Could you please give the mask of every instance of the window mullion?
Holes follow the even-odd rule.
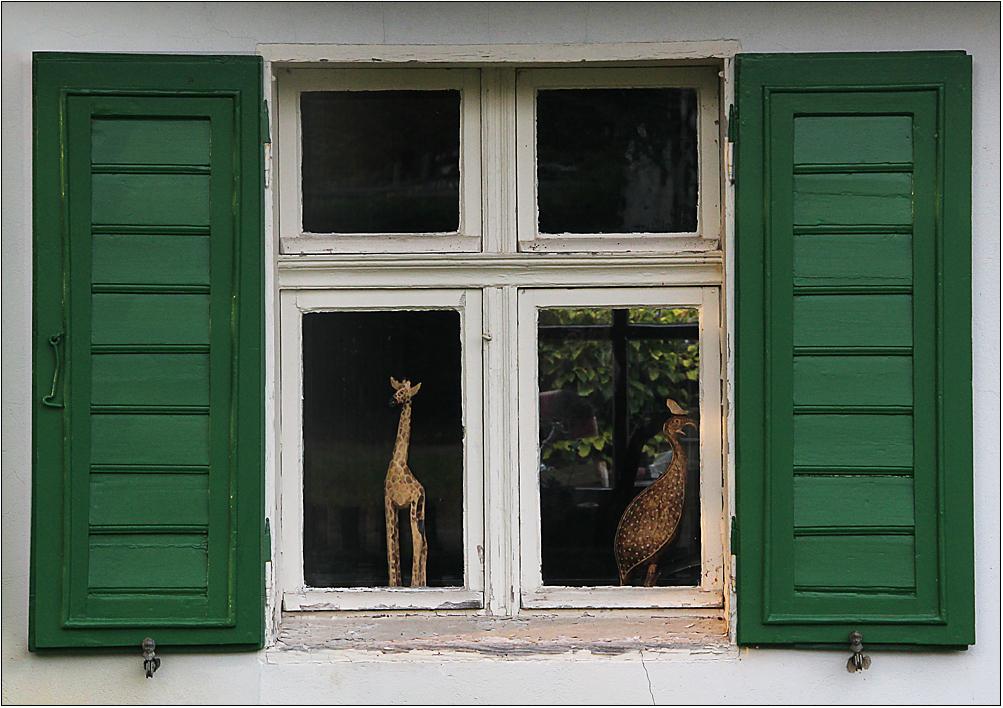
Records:
[[[514,153],[516,116],[515,85],[515,70],[493,68],[481,70],[481,79],[482,213],[484,220],[482,227],[482,250],[486,253],[514,253],[517,249],[515,215],[516,193],[516,162]]]

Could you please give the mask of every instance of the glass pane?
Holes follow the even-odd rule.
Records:
[[[575,89],[539,90],[537,97],[537,135],[539,231],[543,233],[695,233],[697,226],[698,170],[697,129],[698,103],[695,89],[663,88],[625,88],[621,89]]]
[[[308,92],[301,93],[303,221],[304,231],[314,233],[408,233],[457,232],[459,223],[460,92],[456,90],[433,91],[354,91]]]
[[[427,541],[427,585],[463,587],[463,441],[461,391],[460,317],[457,311],[312,312],[303,316],[304,544],[304,574],[308,587],[386,587],[389,581],[383,488],[397,437],[403,406],[388,406],[395,392],[389,377],[421,385],[412,402],[407,465],[425,491],[425,533]],[[412,557],[411,523],[407,509],[398,514],[400,558],[404,586],[411,585]]]
[[[651,489],[650,499],[676,481],[684,486],[683,505],[661,504],[659,519],[651,522],[665,528],[671,539],[659,548],[657,586],[699,585],[701,579],[698,430],[688,426],[675,435],[681,450],[676,457],[663,427],[672,415],[665,400],[673,399],[694,422],[698,422],[699,402],[698,314],[694,309],[549,309],[539,311],[540,484],[543,582],[547,585],[576,586],[620,585],[615,543],[619,523],[632,500]],[[628,575],[630,584],[644,583],[647,564]]]

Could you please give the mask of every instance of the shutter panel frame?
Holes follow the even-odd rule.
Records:
[[[261,58],[255,57],[35,53],[34,58],[34,232],[32,550],[29,604],[29,648],[33,651],[59,648],[138,646],[149,635],[162,647],[210,646],[257,650],[264,640],[264,563],[259,544],[263,514],[263,176],[260,138]],[[114,235],[120,227],[90,228],[95,178],[124,185],[109,204],[124,209],[139,179],[170,185],[210,184],[218,196],[207,199],[211,227],[172,229],[204,233],[213,250],[208,284],[177,285],[154,278],[153,284],[91,282],[92,231]],[[112,405],[91,398],[92,335],[91,330],[92,300],[103,297],[114,319],[136,302],[154,303],[169,316],[183,302],[207,301],[212,331],[209,384],[186,383],[197,399],[202,384],[211,398],[194,406],[175,405],[185,397],[151,402],[112,379]],[[92,124],[101,119],[142,121],[159,117],[165,121],[131,143],[140,150],[171,121],[204,119],[214,124],[208,136],[215,161],[205,166],[91,165]],[[187,420],[199,426],[204,415],[216,454],[205,469],[141,470],[131,483],[116,459],[91,460],[90,451],[94,418],[151,433],[150,444],[170,447],[149,423],[157,419],[174,426]],[[161,505],[180,504],[182,522],[165,529],[127,505],[156,502],[159,488],[172,494]],[[168,589],[150,594],[129,571],[136,558]],[[59,376],[54,385],[53,349],[48,339],[62,332]],[[159,318],[137,319],[157,350]],[[103,576],[117,588],[99,597],[88,589]],[[206,591],[170,592],[171,585],[200,583],[205,572]],[[192,360],[168,360],[173,376],[184,375]],[[147,268],[164,257],[155,251],[128,267]],[[184,163],[190,151],[179,145],[169,161]],[[200,503],[212,505],[202,537]],[[54,388],[58,409],[41,403]],[[169,376],[155,390],[174,390]],[[187,349],[210,350],[194,339]],[[164,352],[145,353],[147,365]],[[125,331],[142,342],[131,324]],[[151,523],[159,535],[143,534]],[[104,366],[104,378],[119,366]],[[143,494],[148,479],[154,491]],[[150,200],[135,202],[147,210]]]
[[[861,630],[866,645],[964,646],[974,643],[974,568],[971,340],[971,58],[963,52],[909,52],[897,53],[739,55],[737,59],[736,386],[736,494],[741,535],[737,558],[738,640],[742,645],[846,644],[849,630]],[[913,229],[931,226],[934,231],[914,238],[913,286],[884,287],[882,298],[899,291],[913,297],[913,417],[928,416],[913,429],[935,430],[934,439],[913,440],[914,465],[930,465],[928,479],[915,479],[915,535],[920,553],[914,563],[917,590],[911,613],[902,610],[909,602],[891,592],[792,593],[798,564],[793,552],[793,433],[788,424],[796,403],[791,363],[793,342],[780,322],[793,322],[793,251],[797,236],[776,232],[775,214],[790,207],[797,170],[785,161],[789,176],[775,162],[793,152],[792,111],[802,116],[852,115],[852,100],[862,103],[857,115],[933,115],[933,133],[913,120],[913,139],[930,144],[914,156],[913,174],[933,181],[915,186]],[[906,412],[899,404],[874,408],[886,420]],[[839,413],[838,405],[798,409],[823,414]],[[843,105],[823,107],[825,93],[845,99]],[[788,120],[777,123],[777,105],[786,103]],[[846,429],[844,443],[851,447],[860,436]],[[845,611],[809,607],[812,599]],[[890,173],[893,168],[878,164],[871,173]],[[801,283],[800,296],[817,292]],[[776,440],[786,430],[791,439]],[[826,272],[817,274],[824,286]],[[908,166],[894,165],[904,174]]]

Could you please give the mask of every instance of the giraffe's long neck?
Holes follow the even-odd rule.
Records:
[[[393,461],[406,467],[409,444],[411,409],[410,401],[403,401],[397,436],[393,454]]]

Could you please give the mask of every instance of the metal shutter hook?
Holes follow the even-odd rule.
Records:
[[[150,637],[144,639],[142,643],[144,663],[143,664],[147,678],[152,678],[155,671],[161,666],[161,659],[155,656],[156,642]]]
[[[848,672],[853,673],[870,668],[871,662],[870,657],[863,654],[862,634],[858,631],[852,631],[849,635],[850,648],[854,652],[847,661],[846,667]]]

